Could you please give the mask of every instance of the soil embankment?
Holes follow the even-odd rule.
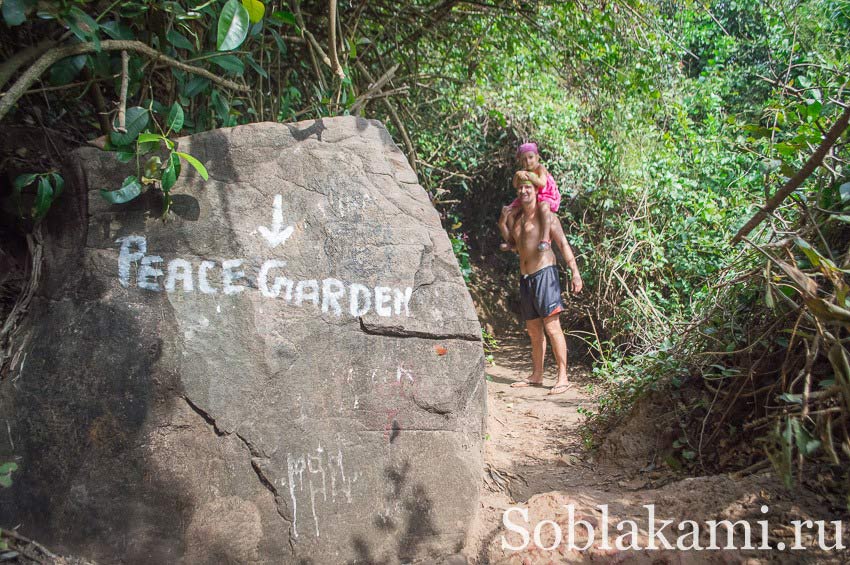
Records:
[[[576,387],[558,396],[547,396],[548,389],[554,382],[554,366],[545,372],[547,388],[510,388],[510,384],[531,374],[528,340],[523,334],[507,337],[495,355],[495,363],[488,368],[488,432],[485,443],[485,473],[480,512],[466,549],[471,563],[530,564],[584,562],[607,563],[848,563],[848,552],[819,550],[814,530],[801,529],[803,550],[789,550],[796,543],[792,520],[826,520],[826,533],[835,531],[831,521],[847,513],[824,496],[805,490],[787,491],[771,471],[739,478],[728,475],[681,477],[661,465],[636,465],[636,461],[607,452],[604,459],[584,449],[580,433],[582,405],[591,408],[589,369],[578,365],[569,370]],[[679,551],[675,547],[681,536],[692,533],[693,528],[675,529],[684,520],[693,520],[699,527],[699,540],[686,535],[682,546],[709,547],[707,520],[746,520],[752,527],[752,546],[769,543],[773,550],[744,550],[744,535],[736,534],[732,549]],[[650,525],[645,505],[654,505],[656,531],[665,519],[674,520],[662,533],[675,549],[665,550],[659,537],[655,536],[656,551],[616,550],[616,538],[630,528],[618,532],[616,524],[632,519],[638,527],[633,545],[649,548],[648,530]],[[574,521],[583,520],[594,526],[594,539],[586,551],[568,547],[569,505],[574,505]],[[532,528],[543,519],[557,522],[563,534],[562,542],[549,551],[535,546]],[[511,522],[528,530],[531,539],[524,550],[503,549],[503,542],[520,547],[524,541],[519,533],[507,531],[502,522],[504,511],[513,506],[528,509],[528,524],[518,512],[511,513]],[[547,548],[555,544],[555,527],[549,523],[541,528],[540,542]],[[606,505],[611,549],[604,548],[600,533],[604,516],[599,505]],[[589,543],[586,527],[575,526],[575,545],[582,547]],[[718,528],[718,546],[727,545],[725,527]],[[767,521],[767,540],[762,540],[760,521]],[[844,519],[843,540],[850,539]]]

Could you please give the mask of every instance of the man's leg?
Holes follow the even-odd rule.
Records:
[[[526,321],[526,326],[531,342],[533,370],[532,374],[528,379],[533,382],[542,382],[543,376],[544,359],[546,348],[546,339],[543,327],[543,320],[540,318]]]
[[[553,314],[542,320],[542,324],[551,341],[553,353],[557,364],[557,382],[549,394],[558,394],[565,391],[569,385],[567,374],[567,350],[565,337],[562,330],[560,322],[560,316],[557,314]]]

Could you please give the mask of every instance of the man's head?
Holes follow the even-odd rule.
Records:
[[[516,190],[517,190],[517,199],[521,205],[528,203],[536,204],[538,190],[536,186],[528,180],[520,183]]]
[[[539,164],[539,156],[537,144],[529,142],[531,143],[524,143],[520,145],[517,151],[517,158],[521,167],[526,170],[535,170]]]

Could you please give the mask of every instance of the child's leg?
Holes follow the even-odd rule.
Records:
[[[501,249],[505,251],[512,250],[516,243],[512,240],[511,233],[518,208],[509,206],[504,206],[498,222],[499,229],[504,241],[500,246]]]
[[[539,224],[540,241],[538,245],[538,251],[544,251],[551,248],[551,239],[550,230],[552,221],[554,216],[551,210],[549,202],[545,201],[539,201],[537,204],[537,217]]]

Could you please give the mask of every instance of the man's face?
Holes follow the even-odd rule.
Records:
[[[537,194],[537,188],[533,184],[529,183],[521,184],[517,190],[517,197],[520,203],[532,202],[536,202]]]
[[[539,164],[539,156],[536,152],[532,151],[526,151],[520,155],[519,159],[521,167],[526,170],[532,170],[536,169]]]

